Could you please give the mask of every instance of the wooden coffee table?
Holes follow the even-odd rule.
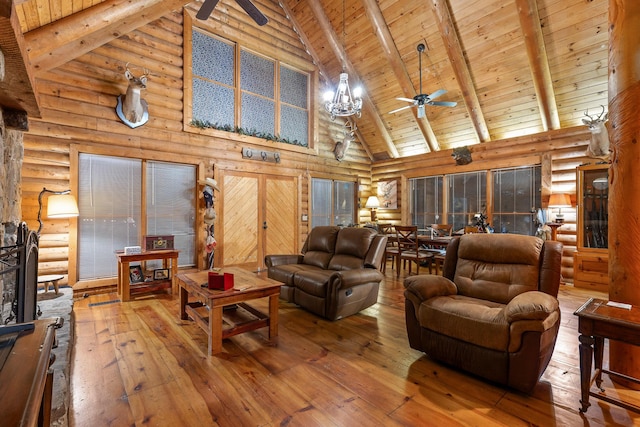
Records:
[[[607,305],[608,301],[591,298],[573,314],[579,317],[578,330],[580,334],[579,339],[581,394],[581,404],[580,411],[585,413],[590,405],[589,398],[591,396],[632,411],[640,412],[640,407],[606,395],[602,386],[602,373],[606,373],[610,376],[617,377],[633,383],[640,384],[639,380],[620,373],[610,371],[603,368],[604,339],[611,339],[635,345],[640,345],[640,307],[633,306],[629,309]],[[591,387],[594,380],[600,393],[591,391]],[[596,366],[592,377],[592,360]]]
[[[176,278],[180,291],[180,319],[185,320],[192,319],[208,334],[208,354],[212,355],[222,351],[222,340],[235,335],[265,327],[269,328],[268,337],[273,342],[278,336],[278,308],[281,283],[271,279],[261,277],[247,270],[232,267],[222,270],[234,275],[234,288],[226,291],[210,290],[207,286],[208,271],[200,271],[193,273],[178,274]],[[268,315],[261,312],[246,302],[264,297],[269,297],[269,311]]]

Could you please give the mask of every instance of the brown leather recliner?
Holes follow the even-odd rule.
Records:
[[[532,390],[545,370],[553,352],[560,323],[560,312],[557,296],[561,273],[562,244],[554,241],[544,241],[536,237],[511,234],[468,234],[453,239],[447,249],[442,276],[428,275],[407,277],[404,282],[406,328],[411,347],[424,352],[430,357],[497,383],[528,393]]]
[[[303,247],[301,254],[287,255],[267,255],[264,262],[268,268],[268,277],[283,283],[280,297],[288,302],[293,302],[313,313],[331,320],[336,320],[356,313],[376,303],[380,283],[384,277],[380,270],[384,255],[387,237],[378,234],[375,230],[368,228],[343,228],[335,226],[319,226],[312,229]]]

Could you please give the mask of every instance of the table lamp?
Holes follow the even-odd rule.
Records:
[[[367,208],[371,209],[371,222],[374,223],[378,220],[377,219],[376,208],[380,207],[380,203],[378,198],[375,196],[370,196],[367,200],[365,206],[365,208]]]
[[[564,216],[561,211],[561,207],[571,207],[571,200],[569,194],[563,193],[555,193],[551,195],[548,204],[549,208],[558,208],[558,213],[555,220],[558,223],[564,223]]]

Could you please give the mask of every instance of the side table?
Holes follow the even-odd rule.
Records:
[[[178,267],[178,260],[179,250],[162,250],[146,251],[136,254],[124,254],[124,252],[116,252],[118,267],[117,292],[121,301],[125,302],[130,300],[132,295],[153,292],[155,291],[169,289],[171,293],[175,293],[177,289],[175,285],[175,277]],[[162,260],[163,269],[170,269],[169,276],[158,280],[131,283],[130,276],[130,264],[133,262],[143,262],[151,260]]]
[[[634,345],[640,345],[640,307],[633,306],[629,309],[608,305],[607,301],[591,298],[573,314],[579,317],[578,330],[580,334],[579,339],[581,398],[581,412],[585,413],[590,405],[589,398],[591,396],[634,412],[640,412],[640,407],[606,395],[602,386],[602,373],[606,373],[610,376],[621,378],[630,382],[640,384],[640,380],[615,372],[604,369],[603,365],[604,339],[610,339]],[[600,393],[592,392],[591,387],[594,380]],[[595,365],[595,370],[592,377],[592,361]]]

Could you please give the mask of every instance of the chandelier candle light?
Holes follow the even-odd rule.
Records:
[[[362,89],[359,87],[354,88],[352,95],[348,81],[348,75],[345,71],[347,65],[343,63],[343,71],[340,75],[338,86],[336,92],[328,91],[324,93],[325,109],[330,115],[332,121],[337,117],[346,117],[354,115],[359,118],[361,114],[362,102]],[[345,36],[345,4],[343,0],[342,21],[342,58],[346,63],[346,56],[344,44]]]

